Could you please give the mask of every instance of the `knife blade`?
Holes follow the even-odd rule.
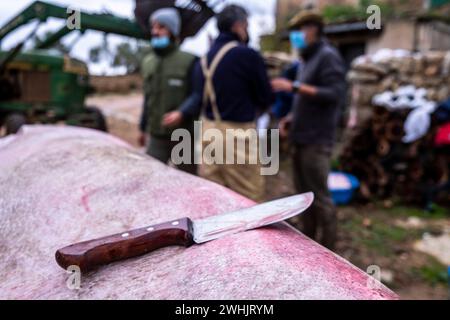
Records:
[[[175,245],[188,247],[194,244],[199,244],[217,239],[221,237],[272,224],[291,218],[305,211],[312,204],[314,197],[312,192],[279,199],[232,212],[196,220],[185,218],[159,224],[96,239],[73,244],[56,251],[55,258],[58,264],[65,269],[71,266],[78,266],[83,273],[109,263],[142,255],[161,248]]]

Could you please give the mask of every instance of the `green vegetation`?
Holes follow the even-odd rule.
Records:
[[[450,0],[431,0],[431,6],[433,7],[437,7],[448,4],[450,3]]]
[[[433,286],[440,284],[447,284],[448,279],[447,278],[447,270],[446,266],[442,264],[434,258],[430,257],[429,261],[426,265],[419,267],[414,267],[410,269],[410,274],[415,277],[419,277]]]
[[[426,211],[423,209],[415,207],[410,207],[398,202],[394,200],[392,208],[385,208],[381,202],[377,203],[377,208],[381,209],[391,216],[402,217],[408,217],[412,216],[420,218],[429,219],[441,219],[449,217],[448,209],[437,205],[433,205],[432,211]]]
[[[446,208],[436,207],[435,213],[427,213],[422,210],[401,205],[394,202],[392,208],[385,208],[381,201],[376,203],[369,216],[364,216],[360,214],[350,216],[346,219],[340,222],[340,229],[352,240],[351,248],[358,248],[368,256],[381,256],[387,258],[391,261],[397,261],[398,252],[406,252],[410,250],[413,242],[421,238],[424,232],[430,232],[433,227],[429,225],[419,228],[406,228],[395,225],[394,221],[412,216],[419,217],[425,221],[429,222],[435,219],[444,218],[448,217]],[[436,258],[424,253],[417,253],[424,258],[415,258],[409,261],[405,261],[406,267],[403,280],[398,281],[407,281],[404,279],[414,279],[424,282],[432,286],[447,284],[448,279],[447,272],[447,267],[441,263]],[[402,268],[393,268],[398,272]],[[409,256],[408,260],[413,257]]]
[[[395,254],[395,248],[403,244],[408,241],[419,239],[424,230],[408,230],[398,226],[387,224],[378,218],[374,219],[370,219],[370,225],[365,225],[363,217],[357,216],[342,223],[340,227],[347,233],[351,234],[354,243],[356,247],[363,246],[383,256],[391,256]]]
[[[89,55],[90,61],[96,63],[102,60],[106,60],[109,61],[111,66],[115,67],[119,67],[121,66],[126,68],[128,74],[139,72],[141,62],[145,55],[148,54],[151,50],[150,46],[146,43],[139,40],[120,43],[114,50],[110,48],[105,37],[103,43],[90,49]]]
[[[367,12],[367,8],[371,5],[378,5],[380,8],[382,17],[384,18],[392,16],[394,12],[390,6],[384,3],[377,1],[360,0],[359,4],[358,6],[346,5],[328,5],[324,7],[323,12],[324,17],[326,22],[329,23],[347,22],[365,20],[369,15]]]
[[[415,16],[421,19],[438,20],[446,23],[450,23],[449,10],[448,5],[450,2],[449,0],[437,0],[432,2],[429,11],[423,12],[423,7],[411,7],[409,1],[405,0],[398,1],[396,4],[391,3],[389,4],[380,1],[360,0],[358,6],[346,5],[329,5],[324,8],[323,12],[326,22],[331,23],[358,21],[365,20],[369,15],[366,11],[370,5],[378,5],[381,11],[381,15],[383,19],[395,17],[400,17]],[[447,5],[443,10],[442,5]]]

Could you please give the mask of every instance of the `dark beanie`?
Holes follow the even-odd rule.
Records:
[[[236,5],[227,5],[217,16],[217,26],[220,32],[230,32],[232,27],[235,22],[242,21],[242,22],[246,21],[248,17],[248,13],[243,7]]]

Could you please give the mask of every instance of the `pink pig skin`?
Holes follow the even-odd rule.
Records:
[[[5,299],[329,299],[398,299],[397,295],[381,284],[373,285],[367,274],[283,223],[234,235],[189,248],[175,247],[165,248],[143,256],[115,263],[81,276],[81,289],[70,290],[66,283],[70,275],[56,264],[54,254],[56,250],[69,244],[184,217],[201,218],[251,206],[253,202],[221,186],[175,170],[137,151],[117,138],[96,131],[72,127],[26,126],[19,134],[0,139],[0,298]]]

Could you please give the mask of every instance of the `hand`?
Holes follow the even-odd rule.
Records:
[[[279,124],[280,136],[282,138],[287,138],[289,134],[290,126],[292,122],[292,117],[293,116],[289,115],[280,120]]]
[[[138,144],[141,148],[142,147],[146,146],[147,141],[147,137],[146,133],[142,132],[141,132],[138,138]]]
[[[183,115],[182,112],[178,111],[174,111],[168,113],[163,116],[162,125],[162,126],[167,127],[176,127],[180,125],[183,119]]]
[[[282,78],[275,78],[277,79],[273,79],[271,82],[272,87],[275,92],[291,92],[293,89],[293,82],[289,80]]]

